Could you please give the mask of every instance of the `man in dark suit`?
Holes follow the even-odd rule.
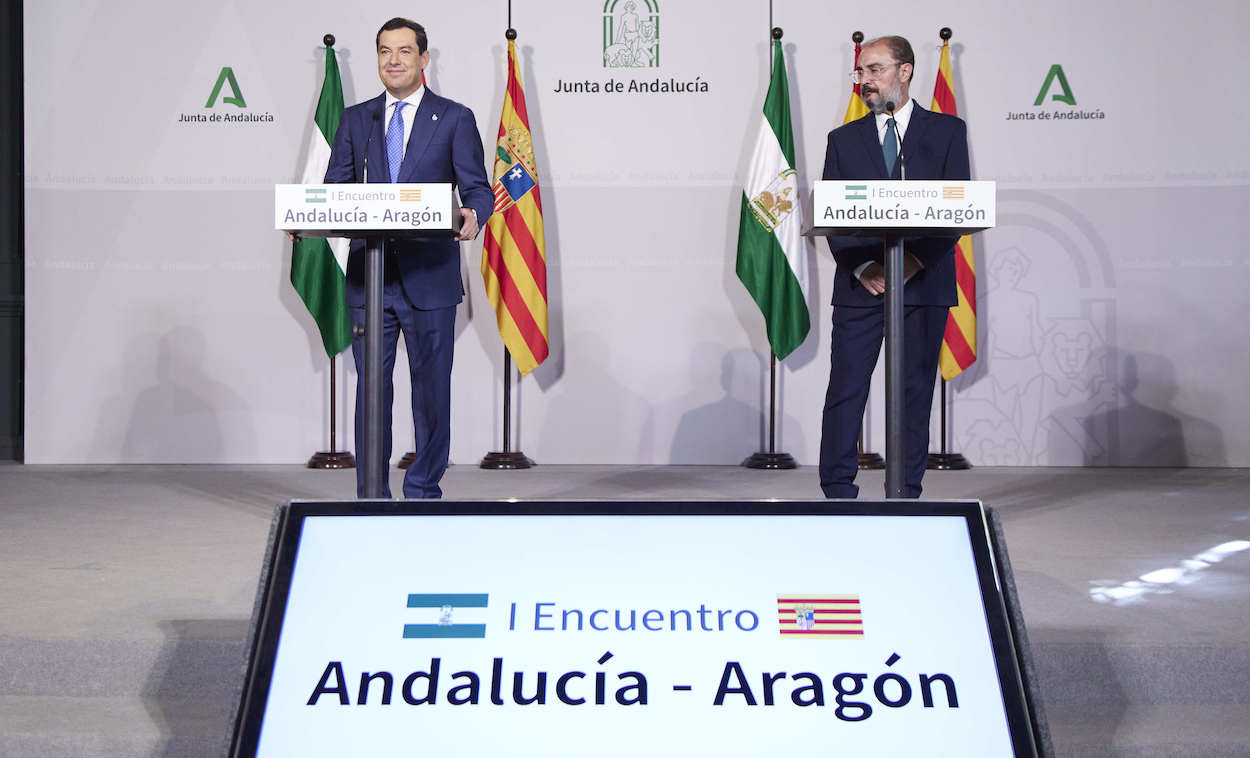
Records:
[[[898,36],[874,39],[863,46],[859,61],[860,92],[871,113],[829,133],[823,179],[866,179],[969,180],[970,174],[965,124],[958,118],[923,110],[908,94],[914,70],[914,54],[908,41]],[[856,498],[859,488],[853,483],[858,469],[857,442],[871,379],[883,341],[885,276],[883,244],[850,237],[828,238],[837,266],[834,283],[831,370],[823,414],[819,472],[823,492],[830,498]],[[904,318],[905,496],[919,498],[928,451],[930,414],[939,353],[949,307],[956,304],[953,248],[958,236],[906,240],[904,251]]]
[[[474,239],[493,209],[494,198],[487,179],[481,138],[472,113],[467,107],[432,93],[425,87],[423,73],[430,60],[425,29],[413,21],[397,17],[383,24],[376,37],[379,75],[386,92],[343,111],[325,177],[327,183],[358,182],[456,182],[460,192],[462,225],[457,239],[390,239],[386,243],[383,302],[383,449],[379,457],[383,472],[383,497],[391,497],[385,474],[391,451],[392,377],[399,333],[404,335],[410,370],[416,458],[407,471],[402,485],[405,498],[439,498],[442,493],[439,483],[447,467],[450,442],[450,389],[456,305],[463,299],[459,241]],[[366,250],[363,239],[351,244],[346,275],[346,299],[354,326],[364,324]],[[357,382],[355,434],[358,455],[363,438],[363,382]],[[363,337],[356,337],[352,347],[358,374],[364,359]],[[357,469],[358,494],[363,495],[364,470]]]

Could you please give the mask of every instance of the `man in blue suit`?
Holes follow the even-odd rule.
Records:
[[[394,369],[398,336],[402,332],[409,361],[416,458],[407,470],[402,486],[405,498],[439,498],[442,494],[439,484],[448,464],[450,440],[450,390],[456,306],[463,298],[459,241],[473,240],[493,210],[494,198],[486,175],[482,142],[472,113],[467,107],[434,94],[424,84],[423,72],[429,62],[427,36],[421,24],[395,17],[383,25],[376,36],[379,75],[386,92],[342,112],[324,182],[455,182],[460,190],[462,225],[457,239],[389,239],[386,244],[383,301],[383,449],[380,456],[384,497],[391,497],[385,474],[390,459]],[[365,324],[366,249],[363,239],[352,241],[346,275],[346,298],[354,327]],[[355,430],[358,457],[363,438],[363,382],[357,382]],[[363,337],[357,336],[352,347],[358,374],[364,359]],[[364,470],[357,469],[358,494],[363,496]]]
[[[914,53],[906,39],[895,36],[874,39],[863,46],[859,61],[860,92],[871,113],[829,133],[823,179],[865,179],[968,180],[970,175],[965,123],[956,117],[924,111],[908,94],[914,70]],[[883,340],[885,275],[883,244],[850,237],[829,237],[829,243],[837,265],[834,284],[831,370],[823,413],[819,472],[823,492],[829,498],[856,498],[859,488],[853,483],[858,469],[857,443],[872,376]],[[939,353],[949,307],[956,304],[953,248],[958,236],[906,240],[904,248],[904,366],[905,496],[918,499],[928,454],[930,414]]]

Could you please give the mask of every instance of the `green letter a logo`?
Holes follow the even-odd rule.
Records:
[[[246,108],[246,104],[231,67],[227,66],[222,68],[214,87],[204,108],[212,108],[221,92],[223,85],[228,84],[231,92],[231,96],[223,97],[221,102],[232,104],[240,108]]]
[[[1042,105],[1044,99],[1053,82],[1057,79],[1061,92],[1053,95],[1051,99],[1071,105],[1076,105],[1075,99],[1062,68],[1060,64],[1052,64],[1034,103],[1035,107]]]

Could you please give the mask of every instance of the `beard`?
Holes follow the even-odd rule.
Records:
[[[901,84],[896,81],[892,87],[883,94],[874,85],[864,85],[861,89],[861,97],[872,113],[877,115],[886,111],[886,102],[894,102],[896,110],[904,105]]]

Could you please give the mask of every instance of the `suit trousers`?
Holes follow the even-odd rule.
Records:
[[[390,462],[392,439],[393,373],[397,355],[398,335],[403,334],[409,364],[416,458],[407,470],[402,484],[405,498],[441,498],[442,492],[439,483],[448,465],[450,442],[450,392],[456,306],[424,310],[416,308],[408,300],[397,277],[383,286],[382,376],[382,449],[379,460],[382,467],[383,497],[391,498],[387,471]],[[358,377],[356,394],[355,433],[357,462],[363,461],[360,444],[364,438],[364,388],[361,380],[364,358],[364,337],[358,336],[353,339],[352,350]],[[365,308],[351,307],[352,325],[365,325]],[[358,497],[363,497],[365,472],[358,465],[357,474]]]
[[[854,499],[860,490],[854,481],[858,470],[858,439],[873,373],[879,358],[884,332],[884,307],[834,306],[830,376],[823,413],[819,469],[821,487],[826,497]],[[939,355],[949,308],[944,306],[907,306],[904,311],[904,445],[906,458],[904,467],[905,497],[918,498],[922,491],[921,481],[926,467],[929,443],[929,423]]]

